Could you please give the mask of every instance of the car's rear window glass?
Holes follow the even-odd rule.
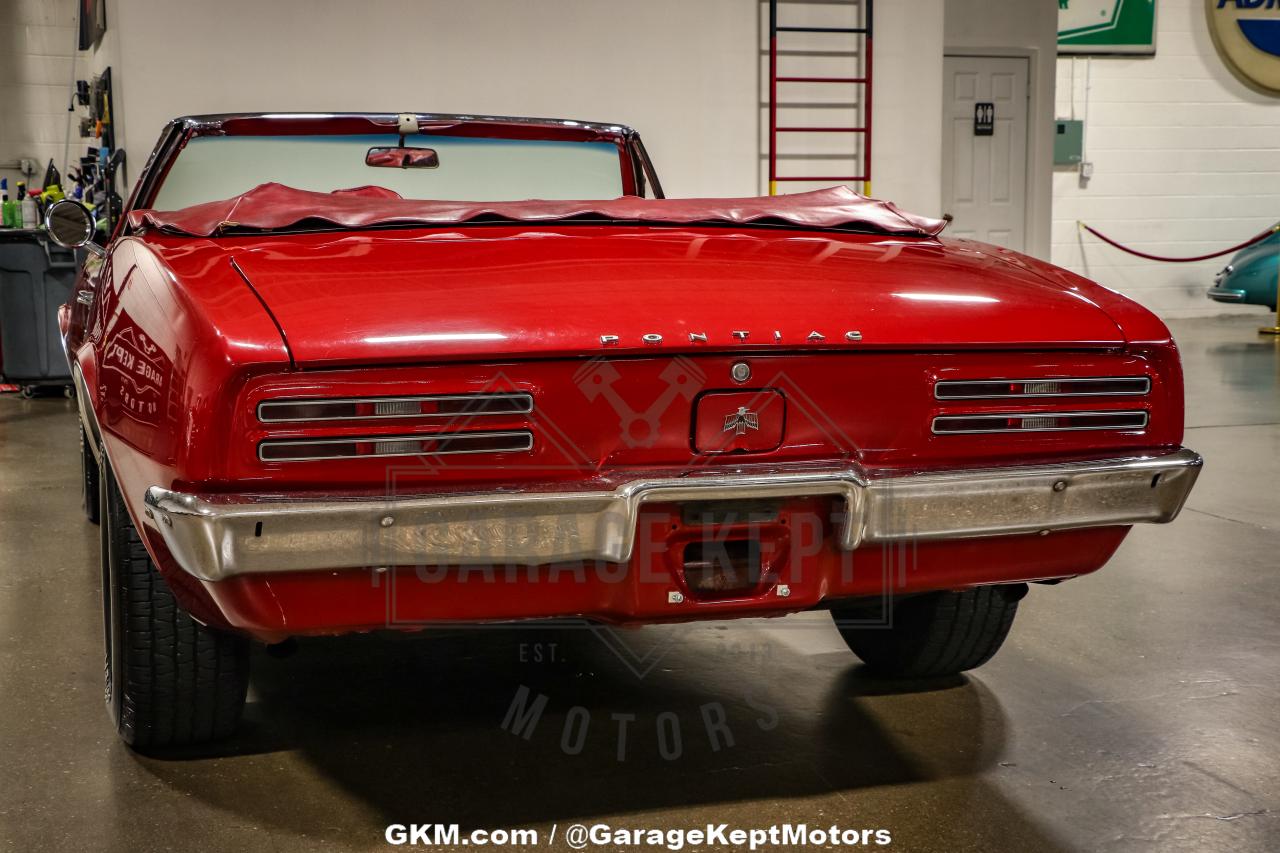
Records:
[[[176,158],[150,207],[160,210],[175,210],[196,204],[233,197],[263,183],[276,182],[299,189],[324,192],[373,185],[395,191],[405,198],[470,201],[513,201],[529,199],[613,199],[623,195],[620,149],[611,142],[520,140],[418,135],[406,137],[405,146],[434,148],[440,162],[436,168],[408,169],[366,166],[365,158],[370,147],[396,147],[401,140],[395,135],[362,135],[358,136],[214,136],[193,138]]]

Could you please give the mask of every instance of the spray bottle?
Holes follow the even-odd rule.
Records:
[[[26,197],[26,186],[25,182],[20,180],[16,184],[16,194],[11,202],[12,208],[11,221],[14,228],[22,228],[22,207],[23,201]]]
[[[65,195],[60,184],[54,183],[47,186],[40,197],[41,205],[43,210],[47,210],[50,205],[55,202],[64,199]]]
[[[32,189],[27,192],[26,197],[22,200],[21,207],[22,227],[25,229],[34,229],[38,227],[39,221],[39,206],[37,200],[40,194],[39,189]]]

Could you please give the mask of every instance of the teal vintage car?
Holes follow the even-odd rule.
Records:
[[[1207,292],[1208,298],[1221,302],[1265,305],[1275,311],[1277,304],[1277,290],[1280,285],[1280,231],[1276,231],[1264,240],[1237,253],[1228,265],[1215,275],[1214,284]]]

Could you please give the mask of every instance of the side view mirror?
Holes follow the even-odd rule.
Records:
[[[105,249],[93,241],[96,225],[92,213],[80,202],[68,198],[54,203],[46,210],[45,223],[48,234],[54,243],[68,249],[84,248],[98,257],[105,257]]]
[[[375,147],[368,150],[365,161],[367,166],[408,169],[409,168],[437,168],[439,164],[438,154],[434,149],[421,147]]]

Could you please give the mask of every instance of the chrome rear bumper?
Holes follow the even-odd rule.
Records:
[[[531,491],[379,498],[292,499],[287,496],[220,495],[203,497],[152,486],[145,495],[146,523],[160,532],[177,564],[198,579],[216,581],[242,574],[348,569],[400,565],[533,565],[582,560],[625,562],[635,547],[640,507],[653,503],[837,496],[846,506],[837,544],[843,549],[896,540],[966,538],[1173,520],[1182,507],[1203,463],[1199,455],[1184,448],[1168,454],[1049,465],[979,469],[875,478],[852,466],[820,468],[692,472],[685,475],[611,483],[596,491],[553,492]]]

